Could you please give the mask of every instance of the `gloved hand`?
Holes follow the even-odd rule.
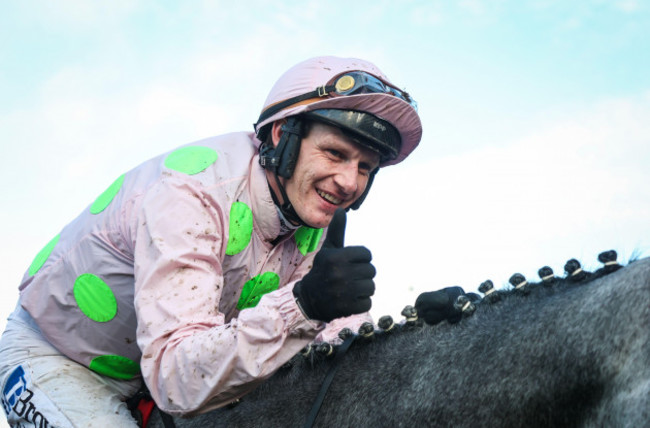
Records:
[[[462,317],[462,313],[458,310],[454,308],[454,304],[458,296],[466,294],[461,287],[455,286],[431,292],[425,292],[419,295],[416,300],[415,307],[418,317],[424,320],[428,324],[434,325],[439,323],[444,320],[448,320],[451,323],[457,323]],[[469,293],[468,296],[472,301],[476,301],[481,298],[475,293]]]
[[[373,278],[377,272],[371,262],[371,253],[366,247],[360,246],[344,247],[344,239],[346,220],[345,210],[338,208],[335,213],[329,226],[326,237],[320,250],[315,256],[312,269],[294,286],[293,293],[306,316],[311,319],[328,322],[334,319],[368,311],[371,307],[371,297],[374,293],[375,287]]]

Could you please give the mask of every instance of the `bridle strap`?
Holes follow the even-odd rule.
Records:
[[[162,422],[165,428],[176,428],[173,417],[170,415],[162,411],[155,403],[146,385],[143,381],[139,390],[131,397],[125,400],[128,407],[132,414],[137,420],[139,426],[146,428],[151,412],[155,409],[159,410],[158,411]],[[140,405],[143,400],[152,402],[153,406],[147,408],[148,414],[143,414]],[[137,417],[138,412],[142,413]]]
[[[304,428],[311,428],[313,425],[316,419],[329,387],[337,370],[338,366],[344,355],[354,340],[355,336],[348,336],[338,348],[332,365],[329,370],[322,384],[318,395],[311,409],[305,424]]]

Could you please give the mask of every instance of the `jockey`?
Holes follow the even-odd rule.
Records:
[[[10,424],[18,426],[137,426],[124,401],[138,390],[143,379],[160,410],[177,415],[199,414],[235,401],[272,374],[311,341],[334,341],[341,327],[356,328],[369,319],[375,271],[366,247],[344,247],[345,211],[360,207],[379,168],[402,162],[418,145],[423,131],[414,100],[369,62],[355,58],[317,57],[298,64],[281,76],[267,97],[253,133],[233,133],[194,142],[150,160],[117,178],[92,204],[62,230],[38,253],[21,282],[20,298],[0,342],[0,383],[3,405]]]

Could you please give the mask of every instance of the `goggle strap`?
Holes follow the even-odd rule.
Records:
[[[269,107],[261,114],[255,126],[259,123],[265,120],[280,111],[294,104],[313,98],[321,98],[329,95],[329,93],[335,91],[335,85],[326,86],[324,85],[319,87],[313,91],[294,97],[287,99]]]

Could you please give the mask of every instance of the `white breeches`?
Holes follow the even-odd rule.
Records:
[[[113,379],[96,373],[64,356],[44,339],[38,327],[28,313],[18,305],[15,311],[9,316],[6,328],[0,340],[0,390],[4,411],[11,426],[44,428],[49,427],[65,428],[70,427],[121,427],[138,427],[124,401],[138,390],[142,380],[138,379],[128,381]]]

